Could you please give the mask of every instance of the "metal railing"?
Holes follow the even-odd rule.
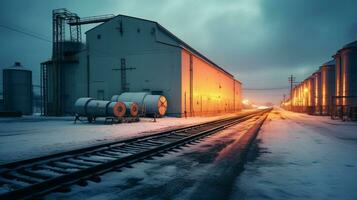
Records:
[[[331,106],[330,115],[332,119],[336,119],[347,120],[357,121],[357,96],[332,96],[331,101]]]

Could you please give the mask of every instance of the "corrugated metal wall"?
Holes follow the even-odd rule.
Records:
[[[182,106],[184,114],[190,116],[215,115],[224,113],[233,112],[240,110],[241,92],[240,82],[236,81],[233,77],[224,72],[185,50],[182,50]]]

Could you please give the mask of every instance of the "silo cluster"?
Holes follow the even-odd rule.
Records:
[[[357,120],[357,41],[344,45],[333,57],[334,59],[325,63],[314,73],[292,89],[291,94],[290,105],[285,107],[293,111],[319,115],[330,115],[334,118],[350,119]]]

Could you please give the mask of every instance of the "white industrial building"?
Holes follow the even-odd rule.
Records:
[[[110,99],[114,95],[124,92],[147,92],[164,95],[167,99],[168,105],[167,115],[174,116],[185,116],[214,115],[241,110],[241,83],[230,74],[171,33],[166,29],[156,22],[128,16],[118,15],[86,32],[86,43],[85,48],[78,44],[64,43],[64,56],[66,61],[63,66],[59,75],[61,82],[58,86],[53,86],[51,79],[53,66],[51,61],[42,63],[45,106],[46,114],[51,115],[55,112],[54,99],[58,98],[62,99],[56,104],[62,104],[60,114],[69,114],[73,112],[73,104],[77,98],[87,96],[99,99]],[[59,97],[52,91],[58,91],[58,87],[62,88]]]

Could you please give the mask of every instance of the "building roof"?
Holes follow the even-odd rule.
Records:
[[[108,21],[110,21],[117,17],[126,17],[141,20],[150,22],[155,23],[160,30],[167,34],[167,36],[168,36],[179,44],[179,46],[177,47],[185,49],[199,57],[207,62],[211,64],[223,72],[232,77],[235,77],[230,73],[228,72],[218,65],[209,59],[201,53],[192,47],[182,40],[180,39],[164,27],[157,22],[141,18],[124,15],[118,14],[120,15],[118,15],[110,20]],[[86,32],[86,33],[91,31],[91,30],[95,29],[103,24],[108,23],[106,22],[103,23],[87,31]]]
[[[323,64],[322,66],[326,66],[335,65],[336,63],[337,62],[333,59],[334,60],[331,60]]]
[[[356,48],[357,46],[357,41],[356,41],[349,43],[343,46],[343,49],[348,48],[354,48],[352,47]]]
[[[180,44],[180,47],[185,49],[189,51],[197,56],[201,58],[207,62],[213,65],[224,72],[225,73],[233,77],[235,77],[234,76],[215,63],[189,45],[182,40],[180,39],[172,33],[162,26],[159,23],[155,22],[162,31],[164,32],[179,44]]]
[[[15,70],[28,71],[32,71],[28,68],[24,68],[26,67],[22,66],[20,62],[15,62],[14,65],[3,69],[6,70]]]

